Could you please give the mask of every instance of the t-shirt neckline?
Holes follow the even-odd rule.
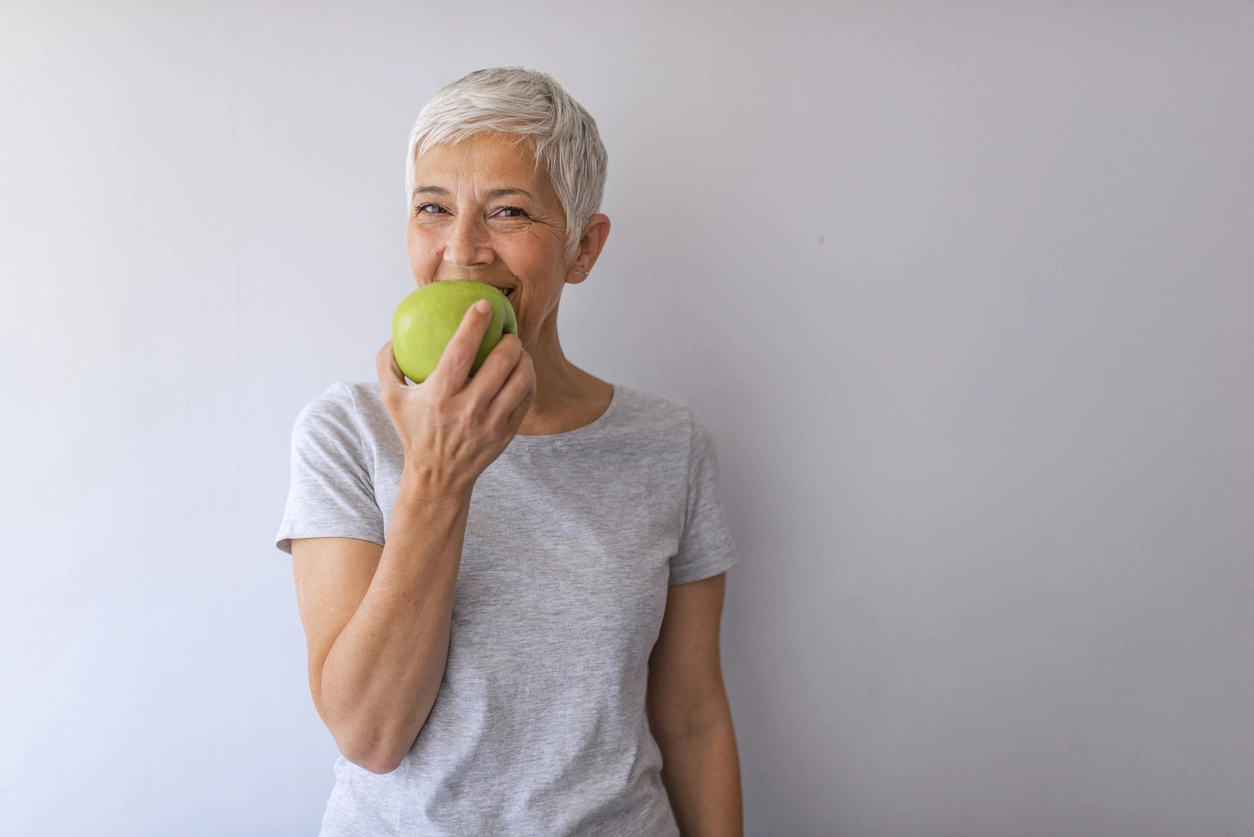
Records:
[[[606,427],[610,422],[624,398],[624,388],[617,384],[612,384],[613,390],[610,404],[600,416],[588,424],[571,430],[555,434],[535,435],[515,435],[511,441],[509,447],[519,445],[528,447],[561,444],[582,439],[598,432]]]

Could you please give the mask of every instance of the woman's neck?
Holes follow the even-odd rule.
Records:
[[[543,332],[535,347],[529,349],[535,370],[536,380],[536,393],[530,408],[519,430],[519,436],[541,436],[567,432],[592,423],[606,411],[613,397],[613,386],[575,366],[565,358],[555,328]]]

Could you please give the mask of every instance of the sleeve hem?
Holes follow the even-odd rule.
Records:
[[[718,559],[706,562],[698,566],[689,567],[680,572],[672,572],[667,585],[672,586],[700,581],[721,574],[739,563],[739,556],[734,548],[721,555]]]
[[[278,550],[291,554],[291,542],[294,539],[335,537],[340,538],[349,538],[366,541],[381,546],[385,545],[376,532],[365,530],[348,530],[342,527],[330,528],[303,529],[299,532],[293,531],[281,531],[275,543]]]

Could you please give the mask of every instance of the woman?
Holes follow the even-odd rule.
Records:
[[[468,371],[490,316],[486,301],[470,308],[432,375],[421,385],[407,385],[387,343],[376,356],[379,384],[337,384],[301,411],[293,434],[292,486],[277,544],[292,553],[313,701],[341,751],[322,835],[734,835],[742,833],[737,749],[720,670],[718,638],[726,569],[737,561],[721,508],[711,435],[688,409],[675,402],[603,381],[568,362],[558,340],[557,315],[562,288],[586,279],[606,242],[611,222],[599,212],[607,158],[592,117],[547,75],[516,68],[474,72],[443,89],[421,112],[411,135],[407,165],[408,251],[416,283],[468,278],[501,288],[516,310],[519,334],[504,337],[472,379]]]

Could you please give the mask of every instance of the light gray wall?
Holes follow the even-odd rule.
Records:
[[[333,744],[311,708],[288,559],[271,545],[286,495],[289,428],[299,408],[337,379],[369,380],[395,304],[411,286],[403,245],[403,147],[416,110],[443,84],[477,67],[519,63],[553,72],[597,117],[611,155],[609,247],[588,284],[568,290],[561,327],[570,357],[605,378],[689,400],[715,430],[740,566],[730,573],[723,656],[742,755],[749,835],[1234,835],[1254,835],[1254,4],[1244,3],[833,4],[561,3],[146,4],[5,1],[0,7],[0,742],[0,833],[19,835],[313,835],[332,780]]]

